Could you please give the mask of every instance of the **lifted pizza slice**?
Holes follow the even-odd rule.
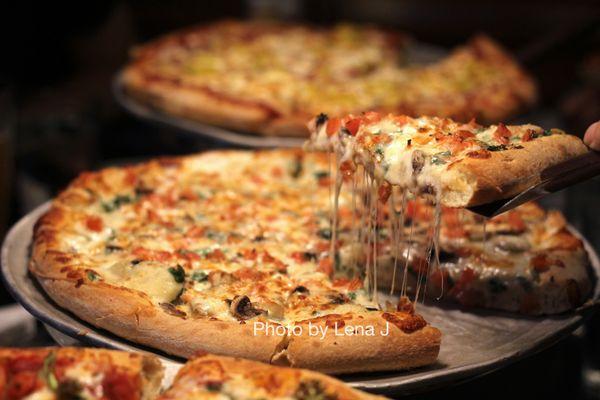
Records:
[[[502,125],[481,126],[473,120],[465,124],[445,118],[425,117],[413,118],[402,115],[384,115],[369,111],[358,116],[350,115],[343,118],[329,118],[322,113],[310,122],[311,138],[306,145],[307,149],[333,151],[339,156],[339,166],[342,173],[351,175],[359,163],[377,180],[407,189],[416,194],[434,198],[445,207],[468,207],[512,197],[540,181],[540,173],[546,168],[584,153],[588,150],[580,139],[557,129],[545,129],[531,124],[510,126]]]

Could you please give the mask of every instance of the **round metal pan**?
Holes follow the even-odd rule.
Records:
[[[573,312],[549,317],[525,317],[509,313],[478,310],[467,310],[440,304],[420,304],[418,310],[432,325],[440,329],[443,333],[442,344],[438,362],[431,366],[410,371],[345,375],[340,377],[352,386],[369,391],[394,395],[420,392],[470,379],[482,374],[498,369],[550,346],[577,328],[594,310],[600,296],[600,284],[597,282],[593,298],[588,304]],[[45,293],[29,274],[27,270],[33,225],[39,217],[49,206],[48,202],[21,219],[10,231],[3,244],[1,253],[2,271],[6,287],[27,310],[49,327],[51,333],[62,345],[78,343],[124,350],[148,352],[158,355],[167,367],[166,383],[170,380],[182,361],[156,350],[130,342],[82,321],[69,312],[57,306]],[[597,255],[587,242],[583,239],[596,276],[600,276],[600,262]]]

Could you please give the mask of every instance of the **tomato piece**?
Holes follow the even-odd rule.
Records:
[[[356,135],[360,127],[362,120],[359,118],[353,118],[346,122],[345,125],[346,128],[351,135],[354,136]]]
[[[30,371],[25,371],[12,376],[10,379],[8,386],[5,393],[7,399],[21,399],[36,391],[38,387],[41,387],[41,383],[38,379],[38,373]]]
[[[466,156],[472,158],[483,159],[487,159],[491,157],[491,152],[487,150],[483,149],[479,149],[481,150],[472,151],[467,153]]]
[[[390,184],[386,182],[385,182],[379,186],[378,191],[378,197],[380,202],[382,203],[386,203],[390,196],[392,192],[392,188]]]
[[[329,276],[333,275],[333,263],[330,257],[325,257],[319,261],[318,268],[319,271],[324,273]]]
[[[86,219],[86,227],[90,230],[96,232],[101,232],[103,228],[103,222],[101,218],[96,216],[91,216]]]
[[[340,118],[330,118],[327,123],[326,132],[328,136],[331,136],[338,132],[341,126],[341,122]]]
[[[505,145],[508,144],[510,139],[512,135],[512,133],[504,124],[500,123],[499,122],[498,126],[493,135],[494,139],[500,143]]]
[[[108,373],[103,380],[102,385],[104,397],[109,400],[136,400],[140,398],[139,387],[139,381],[136,379],[126,374],[112,371]]]

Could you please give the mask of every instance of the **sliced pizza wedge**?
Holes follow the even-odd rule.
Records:
[[[73,348],[32,348],[26,349],[0,348],[0,397],[7,400],[26,399],[58,400],[62,399],[145,400],[155,399],[159,392],[162,376],[162,366],[156,357],[103,349]]]
[[[189,361],[178,373],[172,386],[158,400],[242,399],[246,400],[259,399],[290,399],[305,400],[312,399],[335,400],[352,400],[383,399],[383,397],[373,395],[351,388],[343,382],[323,374],[307,370],[274,366],[244,359],[226,357],[206,354]]]
[[[443,205],[451,207],[468,207],[514,196],[540,181],[540,173],[546,168],[586,152],[587,148],[580,139],[557,129],[546,129],[533,125],[507,126],[503,124],[482,126],[475,122],[461,123],[445,118],[425,117],[413,118],[402,115],[383,115],[372,111],[356,116],[351,114],[343,118],[329,118],[322,113],[309,123],[311,138],[305,147],[312,149],[334,151],[340,158],[340,168],[343,174],[352,174],[358,164],[364,165],[368,173],[378,180],[407,189],[417,194],[433,197]]]

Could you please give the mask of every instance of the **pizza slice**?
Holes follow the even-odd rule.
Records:
[[[324,114],[320,114],[309,123],[311,138],[306,145],[307,149],[334,151],[339,157],[339,168],[344,175],[351,175],[356,169],[356,164],[364,165],[368,173],[378,181],[409,190],[414,193],[433,198],[443,205],[453,207],[467,207],[511,197],[539,182],[541,170],[584,153],[588,150],[580,139],[557,129],[546,130],[534,125],[507,126],[503,124],[484,126],[479,125],[473,120],[466,124],[447,119],[428,117],[413,118],[402,115],[383,115],[371,111],[359,116],[349,115],[343,118],[329,118]]]
[[[156,398],[160,389],[162,374],[162,367],[159,361],[154,357],[131,353],[100,349],[68,348],[32,348],[26,349],[0,348],[0,398],[10,400],[24,399],[33,400],[88,399],[117,400],[147,400]]]
[[[383,397],[373,395],[351,388],[341,381],[320,373],[308,370],[274,366],[244,359],[225,357],[206,354],[187,362],[179,371],[171,387],[160,396],[158,400],[241,399],[245,400],[272,399],[282,399],[305,400],[319,399],[326,400],[352,400],[383,399]]]
[[[432,250],[431,224],[435,209],[421,199],[412,199],[407,202],[400,231],[393,239],[385,229],[379,228],[378,286],[382,289],[390,289],[403,294],[456,302],[464,306],[503,310],[532,315],[556,314],[579,307],[590,297],[593,287],[589,259],[582,242],[568,228],[564,217],[557,211],[546,211],[532,202],[486,221],[481,217],[466,210],[442,207],[441,215],[438,260]],[[352,260],[342,257],[342,264],[350,264]],[[382,221],[382,227],[388,227],[388,221]],[[386,220],[390,216],[386,209]]]

